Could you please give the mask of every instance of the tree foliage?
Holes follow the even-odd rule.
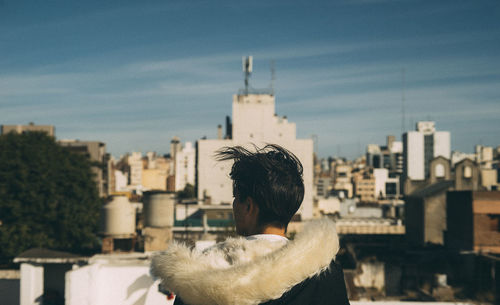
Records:
[[[83,253],[95,248],[98,242],[97,233],[101,201],[98,194],[91,170],[91,163],[87,156],[71,152],[57,144],[53,138],[44,133],[31,132],[23,134],[10,133],[0,136],[0,258],[9,259],[30,248],[39,247]]]
[[[196,196],[196,191],[194,186],[188,183],[184,186],[186,187],[182,190],[177,192],[177,197],[180,199],[186,199],[195,198]]]

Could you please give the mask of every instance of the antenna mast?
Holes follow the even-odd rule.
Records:
[[[274,85],[276,77],[275,76],[275,61],[273,60],[271,60],[271,94],[274,95],[275,95],[275,90]]]
[[[402,68],[401,74],[402,82],[402,89],[401,108],[402,113],[401,130],[402,135],[405,131],[405,68]]]
[[[242,64],[243,70],[245,77],[245,95],[248,95],[249,82],[249,78],[252,72],[253,61],[253,57],[251,56],[245,56],[247,57],[242,57]]]

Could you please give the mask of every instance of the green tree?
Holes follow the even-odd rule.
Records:
[[[53,137],[35,131],[23,134],[10,133],[0,136],[0,259],[9,260],[23,251],[35,247],[41,247],[65,251],[87,253],[94,250],[98,244],[97,234],[101,203],[91,170],[92,163],[87,156],[71,152],[57,144]]]
[[[182,191],[178,191],[177,194],[178,199],[186,199],[195,198],[196,196],[195,187],[192,185],[188,183],[187,183]]]

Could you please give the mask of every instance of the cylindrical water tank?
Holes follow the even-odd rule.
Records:
[[[126,196],[113,196],[112,200],[103,206],[101,213],[101,234],[106,236],[125,237],[134,235],[136,222],[135,208],[131,204]]]
[[[148,191],[143,194],[143,211],[145,226],[148,227],[173,227],[174,223],[174,214],[175,194],[162,191]]]

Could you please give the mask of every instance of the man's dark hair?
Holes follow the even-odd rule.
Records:
[[[254,145],[255,153],[241,146],[223,148],[216,153],[217,161],[234,160],[230,176],[233,181],[233,194],[240,201],[244,201],[250,196],[259,208],[259,216],[258,220],[260,225],[271,224],[285,228],[299,208],[304,196],[303,169],[302,165],[295,155],[281,146],[273,144],[269,144],[260,149]]]

